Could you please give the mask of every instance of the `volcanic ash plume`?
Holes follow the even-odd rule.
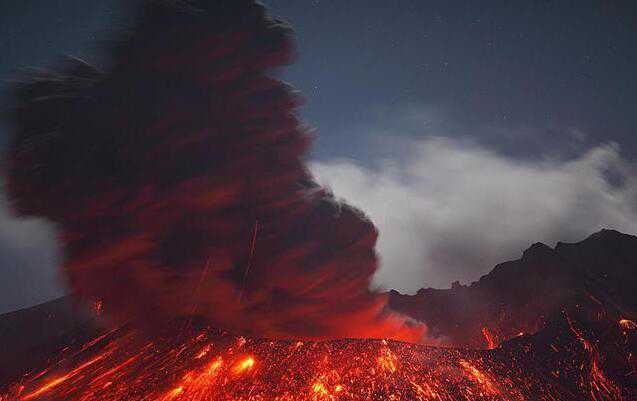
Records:
[[[42,216],[54,221],[62,230],[65,249],[64,273],[74,292],[83,300],[100,300],[119,321],[143,317],[148,323],[197,314],[217,326],[239,333],[276,337],[386,337],[418,341],[423,336],[422,326],[410,326],[405,319],[386,310],[384,298],[368,289],[378,263],[374,247],[378,231],[360,211],[334,200],[333,196],[315,183],[302,161],[311,140],[294,113],[299,101],[288,86],[266,75],[294,58],[290,27],[266,15],[263,7],[250,0],[182,1],[147,1],[134,33],[111,45],[112,67],[106,74],[78,60],[71,60],[56,72],[43,73],[14,89],[17,106],[10,116],[15,130],[7,157],[7,188],[16,209],[23,215]]]

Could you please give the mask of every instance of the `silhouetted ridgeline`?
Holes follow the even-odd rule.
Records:
[[[496,344],[501,340],[514,337],[522,333],[536,332],[565,311],[580,314],[588,320],[597,320],[600,314],[614,323],[624,317],[635,317],[637,309],[637,237],[610,230],[602,230],[577,243],[559,243],[553,248],[541,243],[536,243],[526,250],[520,259],[499,264],[489,273],[467,287],[456,283],[449,289],[421,289],[416,295],[404,295],[391,290],[389,304],[391,308],[427,324],[431,336],[440,338],[449,344],[482,347],[488,346],[488,336]]]

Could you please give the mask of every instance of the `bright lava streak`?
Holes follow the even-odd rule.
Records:
[[[491,351],[441,348],[384,340],[285,341],[237,337],[214,329],[192,327],[184,331],[172,327],[152,334],[152,338],[132,328],[125,328],[86,347],[69,348],[51,362],[51,367],[44,373],[26,376],[5,388],[0,388],[1,401],[63,400],[72,401],[365,401],[386,400],[435,401],[518,401],[622,400],[620,390],[604,373],[593,345],[572,322],[566,329],[571,346],[545,346],[545,354],[560,361],[560,369],[548,375],[545,361],[537,365],[537,355],[526,351],[537,347],[525,347],[507,350],[505,345]],[[71,366],[67,374],[55,376],[62,365]],[[531,335],[515,341],[530,341]]]

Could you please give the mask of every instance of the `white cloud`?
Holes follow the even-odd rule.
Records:
[[[363,167],[350,160],[333,160],[312,163],[311,168],[319,182],[330,187],[337,196],[364,210],[380,229],[378,248],[382,265],[376,277],[376,283],[384,287],[412,292],[424,286],[448,287],[452,280],[473,281],[500,262],[520,257],[521,251],[534,242],[541,241],[552,245],[558,241],[577,241],[602,228],[614,228],[627,233],[637,233],[637,182],[614,144],[595,147],[569,161],[545,159],[533,161],[511,159],[479,145],[436,137],[411,142],[401,159],[386,160],[377,168]],[[611,184],[607,178],[609,172],[620,178],[621,186]]]
[[[437,137],[414,140],[392,137],[386,129],[385,134],[372,137],[385,159],[375,167],[363,166],[353,161],[344,159],[313,162],[310,167],[321,183],[331,187],[335,194],[367,212],[380,229],[378,248],[382,260],[375,282],[383,287],[412,292],[424,286],[447,287],[454,280],[473,281],[501,261],[517,258],[532,242],[541,241],[552,245],[557,241],[577,241],[602,228],[613,228],[632,234],[637,233],[637,178],[620,155],[617,145],[610,144],[593,148],[568,161],[556,159],[520,160],[505,156],[475,142]],[[60,253],[55,231],[50,224],[34,219],[17,219],[11,216],[0,196],[0,313],[42,302],[64,294],[65,288],[59,273]],[[621,184],[615,187],[607,180],[609,171]]]
[[[20,219],[11,215],[4,201],[0,198],[0,314],[44,302],[62,295],[66,292],[59,272],[59,264],[60,254],[55,231],[52,225],[41,220],[35,219]]]

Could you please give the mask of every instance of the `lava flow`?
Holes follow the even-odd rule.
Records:
[[[85,344],[67,348],[40,371],[29,373],[0,390],[0,401],[54,400],[87,401],[162,400],[204,401],[209,400],[277,400],[281,401],[324,400],[436,400],[440,401],[517,400],[550,401],[565,400],[628,400],[635,395],[623,392],[602,374],[591,344],[569,319],[551,344],[544,344],[531,336],[520,337],[512,344],[488,351],[432,347],[388,340],[277,341],[241,337],[205,327],[178,322],[151,336],[128,326],[108,332]]]

